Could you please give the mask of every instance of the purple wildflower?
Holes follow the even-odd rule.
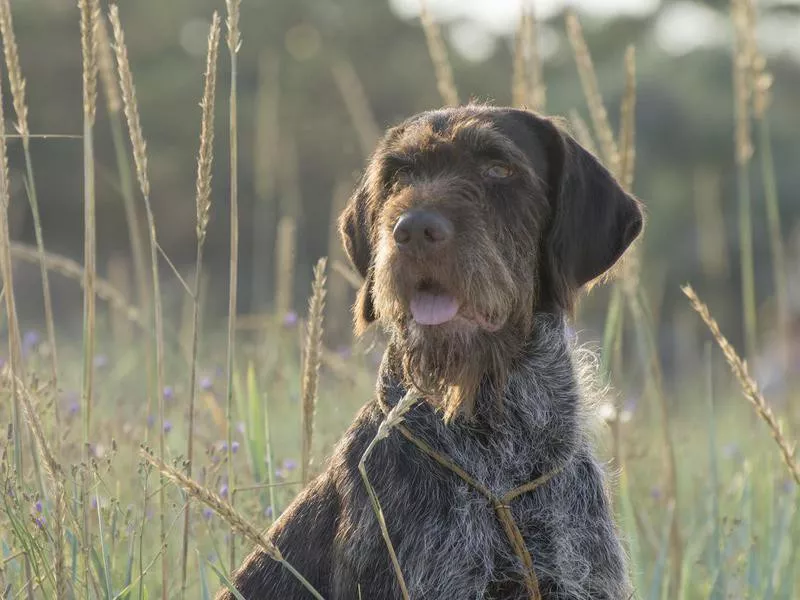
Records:
[[[174,387],[169,385],[164,387],[163,391],[163,395],[165,400],[172,400],[174,397]]]
[[[22,352],[24,356],[29,355],[38,345],[41,340],[41,336],[38,331],[34,330],[30,330],[24,333],[22,344]]]
[[[199,384],[200,388],[204,391],[211,391],[213,387],[213,380],[210,376],[205,376],[200,379]]]
[[[40,529],[44,529],[44,528],[46,524],[46,520],[44,516],[43,515],[39,515],[34,518],[34,522]]]
[[[34,509],[37,513],[41,514],[43,510],[43,506],[41,500],[37,500],[34,505]]]
[[[285,459],[283,462],[283,468],[287,471],[291,471],[297,468],[298,464],[297,463],[294,459],[288,458],[290,459]]]
[[[297,324],[298,320],[298,314],[294,311],[289,311],[284,315],[283,322],[283,326],[289,328],[293,327]]]
[[[101,369],[107,367],[109,363],[109,359],[107,355],[103,354],[99,354],[94,357],[93,362],[94,367]]]
[[[206,520],[210,520],[213,515],[213,511],[209,508],[207,507],[203,509],[203,516]]]
[[[245,426],[244,422],[238,422],[237,425],[237,429],[240,434],[244,435],[245,433]]]
[[[165,434],[166,433],[170,433],[173,427],[170,421],[169,420],[165,420],[163,426]]]
[[[237,453],[238,450],[240,445],[239,442],[235,441],[233,441],[231,445],[232,454],[233,453]]]
[[[90,505],[92,510],[96,510],[98,505],[97,497],[96,496],[92,496],[91,498]]]
[[[273,510],[272,506],[267,506],[264,512],[264,513],[266,517],[271,518],[272,518],[273,514]]]
[[[220,487],[219,494],[222,498],[227,498],[228,496],[228,486],[227,484],[224,484]]]

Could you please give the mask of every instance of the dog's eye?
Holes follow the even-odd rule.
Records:
[[[410,184],[411,180],[411,172],[406,169],[401,169],[394,174],[392,182],[394,186],[399,187],[403,187]]]
[[[505,165],[501,164],[494,164],[489,166],[485,169],[484,174],[488,177],[496,179],[503,179],[507,178],[511,176],[512,172],[511,168]]]

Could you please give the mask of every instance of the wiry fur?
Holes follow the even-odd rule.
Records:
[[[593,393],[582,377],[581,355],[567,335],[565,321],[579,288],[608,270],[642,229],[638,202],[623,192],[598,162],[547,120],[527,112],[473,106],[423,114],[388,132],[340,222],[348,255],[366,279],[356,305],[356,322],[362,328],[377,318],[391,334],[374,399],[361,410],[321,474],[289,507],[268,533],[290,563],[328,600],[401,598],[374,512],[356,467],[384,417],[384,409],[396,403],[412,386],[426,395],[406,416],[407,427],[436,451],[449,458],[498,496],[554,470],[558,473],[544,485],[511,501],[511,511],[530,553],[544,600],[623,600],[631,596],[625,559],[612,518],[603,470],[592,453],[589,401]],[[389,532],[412,599],[522,600],[526,597],[522,566],[487,499],[395,431],[376,446],[366,467],[383,508]],[[456,239],[433,255],[398,253],[389,234],[402,213],[420,207],[438,211],[454,224]],[[311,597],[287,571],[260,551],[253,552],[238,571],[233,582],[247,600],[293,600]],[[409,316],[409,299],[422,285],[443,289],[462,300],[459,316],[444,325],[421,327]],[[480,179],[487,146],[511,168],[513,175],[501,184]],[[225,591],[217,598],[232,600]]]

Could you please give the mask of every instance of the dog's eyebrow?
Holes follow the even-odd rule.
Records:
[[[491,123],[470,120],[454,128],[452,135],[453,142],[467,147],[473,153],[488,159],[504,160],[521,158],[515,145],[493,127]]]

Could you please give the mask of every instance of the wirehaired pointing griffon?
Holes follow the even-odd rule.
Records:
[[[377,320],[391,337],[380,369],[375,398],[362,408],[320,475],[294,501],[267,534],[287,560],[326,600],[382,600],[403,598],[399,579],[357,465],[388,411],[410,390],[419,398],[402,423],[375,447],[365,466],[381,506],[408,596],[415,600],[627,600],[631,594],[625,557],[612,516],[603,470],[594,455],[591,440],[591,398],[566,323],[581,288],[606,273],[641,232],[644,220],[639,202],[623,190],[608,171],[553,120],[524,110],[473,105],[421,113],[386,132],[340,219],[340,231],[349,259],[364,278],[354,309],[358,333]],[[255,550],[234,575],[233,583],[246,600],[293,600],[313,597],[291,572],[260,550]]]

